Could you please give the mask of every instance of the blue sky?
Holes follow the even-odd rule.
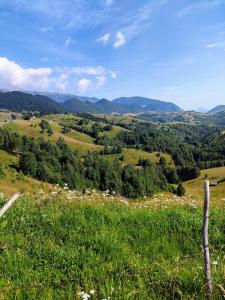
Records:
[[[137,95],[171,101],[186,109],[202,107],[210,108],[218,104],[225,104],[225,0],[93,0],[0,0],[0,88],[31,90],[44,90],[64,92],[90,96],[104,97],[110,99],[121,96],[132,96]]]

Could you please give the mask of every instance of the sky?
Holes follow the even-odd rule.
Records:
[[[195,109],[199,107],[210,108],[220,104],[225,104],[225,0],[46,0],[0,0],[0,89],[51,91],[111,99],[123,96],[142,96],[174,102],[184,109]]]

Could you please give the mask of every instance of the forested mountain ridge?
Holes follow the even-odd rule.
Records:
[[[142,97],[136,96],[134,97],[123,97],[114,99],[113,102],[120,104],[127,105],[137,105],[143,107],[141,108],[145,108],[144,111],[172,112],[178,112],[183,110],[172,102],[167,102],[159,100]]]
[[[210,114],[212,114],[220,112],[224,110],[225,110],[225,105],[219,105],[213,108],[209,111],[207,112]]]
[[[92,113],[102,113],[109,114],[116,113],[120,114],[133,113],[138,113],[150,111],[163,112],[175,112],[182,111],[179,107],[172,103],[140,97],[125,98],[121,98],[110,101],[106,99],[101,99],[78,96],[72,97],[68,94],[46,93],[31,94],[17,91],[5,92],[0,93],[0,109],[6,109],[17,112],[26,111],[37,111],[43,114],[69,112],[75,113],[79,112]],[[56,100],[58,101],[53,100],[51,96]]]
[[[13,92],[0,93],[0,109],[4,109],[9,110],[15,112],[30,111],[34,112],[37,111],[41,113],[41,114],[58,113],[63,113],[65,110],[62,106],[53,100],[45,96],[39,95],[33,95],[17,91],[13,91]]]

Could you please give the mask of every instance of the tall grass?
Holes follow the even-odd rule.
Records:
[[[78,293],[83,291],[90,294],[90,299],[106,299],[110,297],[114,299],[204,299],[204,282],[201,240],[202,213],[200,209],[188,208],[170,208],[158,210],[152,210],[144,208],[135,208],[128,205],[116,203],[79,201],[75,202],[66,201],[58,197],[39,201],[24,197],[0,220],[0,244],[5,247],[0,254],[0,299],[83,299]],[[225,216],[223,211],[213,210],[210,219],[210,235],[212,260],[219,263],[212,265],[212,272],[214,284],[225,284],[224,276]],[[215,299],[220,299],[219,292],[215,287]],[[89,290],[96,290],[92,296]]]

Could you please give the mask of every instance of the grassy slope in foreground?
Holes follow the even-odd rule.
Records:
[[[5,248],[0,255],[0,283],[1,299],[81,299],[78,293],[82,291],[88,292],[94,288],[95,294],[89,299],[100,299],[111,297],[118,300],[131,299],[204,299],[204,278],[202,266],[201,231],[202,210],[187,207],[157,210],[149,210],[142,205],[137,208],[133,205],[122,201],[98,199],[98,194],[84,196],[76,194],[76,202],[70,192],[62,194],[55,192],[48,197],[39,195],[36,199],[21,198],[0,222],[0,241]],[[213,210],[210,217],[210,237],[212,261],[217,261],[218,265],[212,266],[212,274],[215,286],[216,299],[220,299],[216,284],[225,284],[224,275],[223,249],[225,241],[224,228],[225,216],[222,210]]]

